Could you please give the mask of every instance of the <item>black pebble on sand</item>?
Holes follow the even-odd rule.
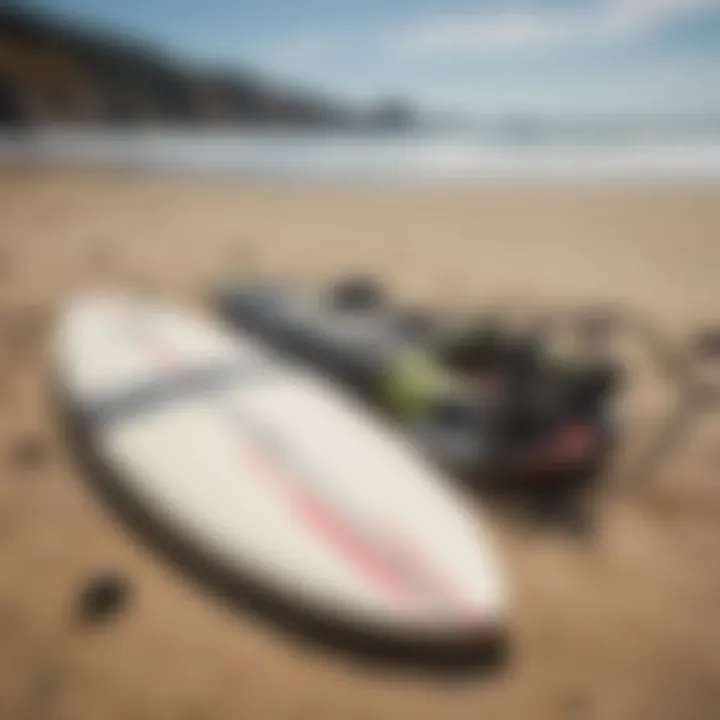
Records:
[[[31,470],[36,469],[41,466],[47,457],[47,446],[42,438],[33,436],[27,436],[17,440],[11,448],[10,453],[12,464],[16,469],[25,470]]]
[[[720,359],[720,329],[716,328],[704,331],[697,336],[694,343],[694,351],[696,355],[703,359],[716,361]]]
[[[130,586],[127,580],[117,573],[102,573],[92,577],[80,591],[77,610],[79,622],[84,625],[94,625],[111,620],[126,609],[130,596]]]

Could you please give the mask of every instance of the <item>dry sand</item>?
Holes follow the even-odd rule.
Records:
[[[208,281],[231,271],[259,271],[318,280],[349,269],[378,272],[405,298],[434,303],[618,301],[657,320],[672,335],[720,317],[720,190],[696,188],[395,189],[280,187],[17,170],[0,174],[0,321],[1,325],[0,430],[3,470],[0,486],[0,718],[126,719],[277,718],[320,719],[621,718],[691,720],[720,718],[720,494],[717,422],[709,418],[661,470],[646,493],[629,496],[608,488],[598,506],[599,527],[595,538],[581,542],[558,532],[531,530],[503,513],[490,513],[513,590],[515,659],[501,675],[450,681],[365,669],[298,642],[210,598],[148,551],[87,490],[73,457],[63,445],[44,388],[47,370],[45,351],[53,312],[71,289],[101,276],[136,283],[185,301],[198,302]],[[79,625],[74,617],[77,591],[97,570],[114,569],[129,577],[132,592],[126,611],[106,623],[91,627]],[[657,419],[662,402],[629,403],[634,428],[649,428]]]

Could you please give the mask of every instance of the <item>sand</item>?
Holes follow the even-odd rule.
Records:
[[[71,290],[100,278],[133,284],[187,303],[201,304],[208,282],[231,273],[268,273],[314,281],[357,270],[379,273],[406,300],[444,306],[560,304],[608,300],[649,317],[674,339],[720,317],[720,189],[693,187],[505,187],[385,189],[255,185],[75,172],[8,170],[0,174],[0,323],[1,329],[0,436],[3,470],[0,486],[0,718],[126,719],[277,718],[319,719],[624,718],[662,720],[709,720],[720,717],[720,500],[716,420],[708,417],[640,493],[624,493],[619,469],[612,469],[597,504],[597,533],[583,541],[559,530],[532,528],[500,510],[487,511],[512,588],[514,658],[500,674],[451,680],[363,667],[292,638],[219,602],[151,552],[88,490],[75,459],[63,442],[46,390],[48,346],[54,313]],[[103,623],[78,622],[77,593],[93,575],[104,570],[120,572],[131,582],[127,608]],[[650,393],[629,394],[630,448],[657,426],[673,397],[672,385],[658,373]],[[646,382],[640,369],[631,378],[631,391]]]

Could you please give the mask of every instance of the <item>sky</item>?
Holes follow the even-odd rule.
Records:
[[[145,39],[184,58],[206,64],[255,69],[285,82],[295,82],[352,100],[363,101],[385,95],[398,95],[414,99],[422,108],[480,113],[617,114],[720,114],[720,0],[354,0],[25,0],[25,4],[47,8],[59,14]]]

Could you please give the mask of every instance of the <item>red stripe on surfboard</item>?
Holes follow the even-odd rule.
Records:
[[[346,557],[357,570],[395,597],[408,596],[407,588],[397,575],[383,562],[382,558],[368,548],[344,521],[329,507],[313,496],[298,489],[294,482],[289,483],[286,473],[261,451],[254,449],[251,454],[251,459],[255,466],[290,498],[296,511],[321,535]]]
[[[259,448],[253,447],[249,456],[256,468],[273,481],[274,485],[291,500],[296,511],[361,573],[397,599],[413,598],[427,600],[426,594],[411,590],[406,579],[401,577],[387,562],[383,555],[367,545],[351,526],[330,507],[298,486],[290,474]],[[453,606],[468,627],[475,627],[482,619],[478,614],[478,609],[468,605],[462,593],[431,567],[419,549],[412,544],[408,536],[392,531],[382,534],[400,553],[404,562],[417,578],[419,573],[433,588],[434,600]]]
[[[468,603],[463,592],[443,573],[429,563],[425,555],[413,540],[412,536],[406,533],[399,533],[396,528],[389,527],[384,536],[401,555],[403,563],[414,571],[416,576],[421,575],[423,579],[432,585],[436,597],[440,596],[445,603],[452,604],[468,625],[476,625],[480,618],[478,608]]]

